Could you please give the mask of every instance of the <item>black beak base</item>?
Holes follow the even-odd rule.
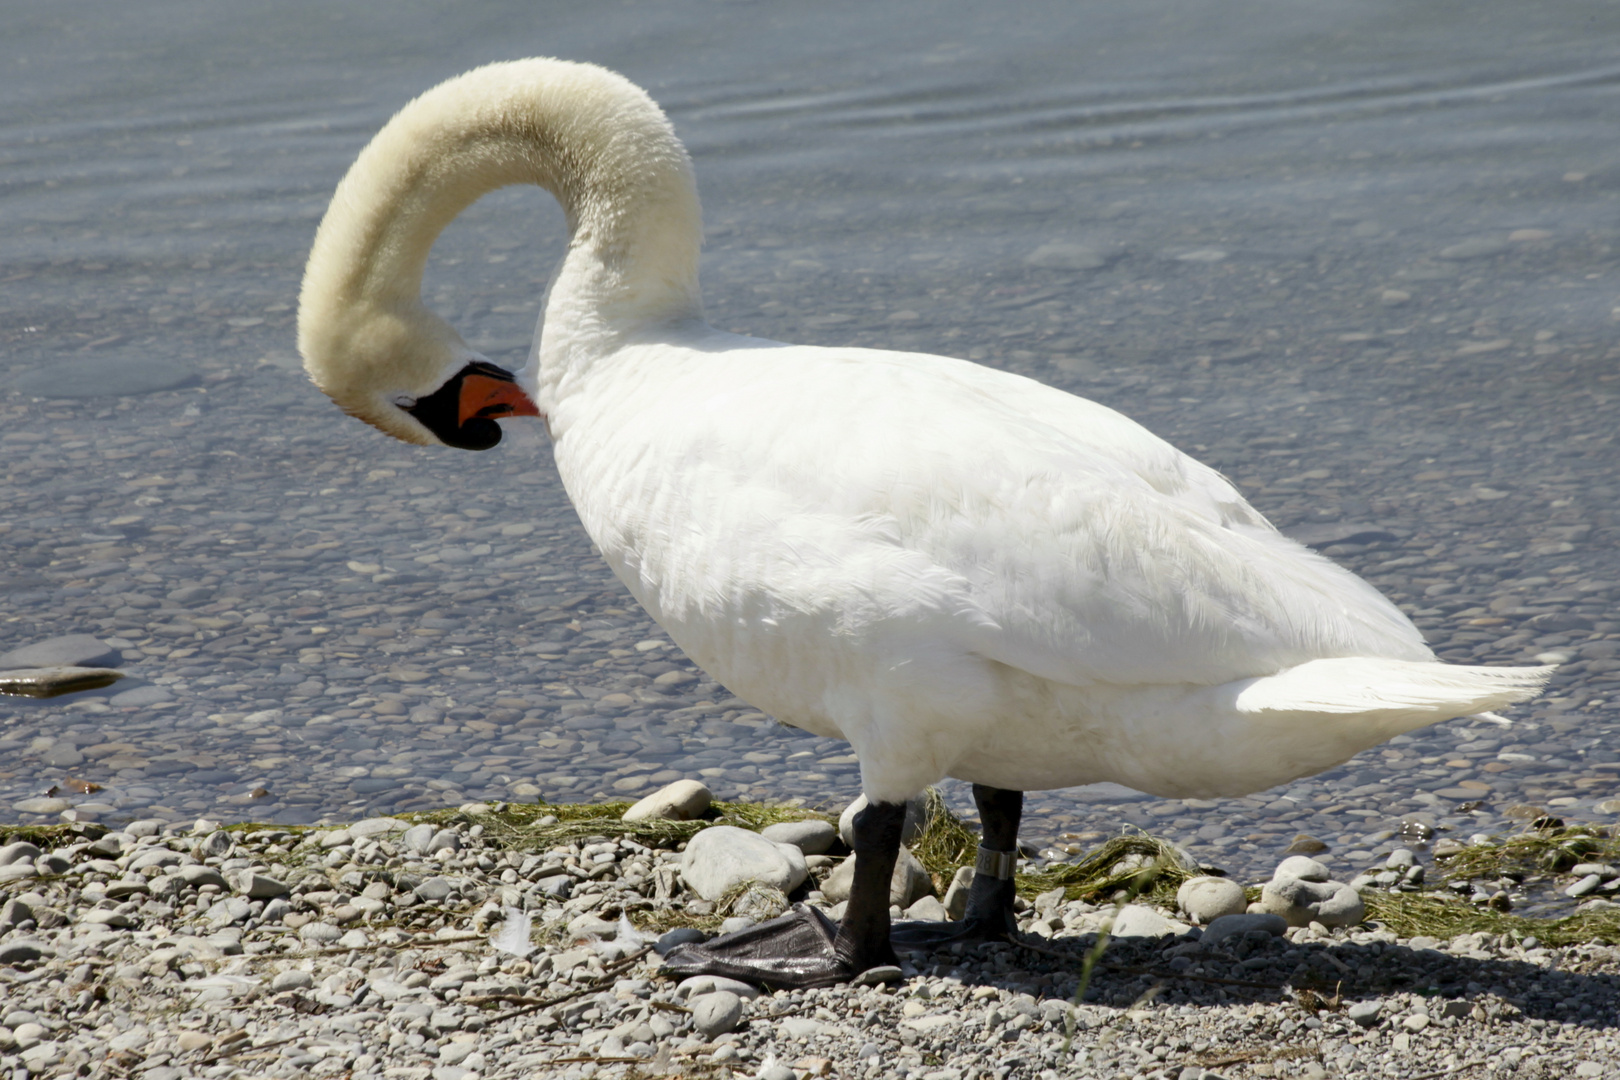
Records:
[[[459,418],[463,379],[472,373],[507,382],[514,381],[513,375],[506,370],[481,361],[468,364],[433,393],[417,400],[416,404],[405,410],[430,430],[446,445],[465,450],[479,451],[491,449],[501,441],[502,429],[494,420],[475,416],[462,423]]]

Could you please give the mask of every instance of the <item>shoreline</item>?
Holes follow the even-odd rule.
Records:
[[[1021,940],[904,957],[900,983],[760,994],[742,986],[680,984],[657,976],[656,931],[724,916],[681,884],[679,842],[665,846],[581,832],[576,841],[529,852],[502,847],[471,805],[441,824],[372,817],[343,829],[221,828],[216,821],[165,831],[148,822],[37,854],[29,875],[0,866],[0,974],[8,1002],[0,1019],[0,1067],[37,1076],[141,1074],[145,1080],[301,1075],[457,1080],[512,1076],[920,1077],[941,1080],[1058,1075],[1110,1077],[1415,1075],[1472,1068],[1475,1075],[1525,1075],[1519,1064],[1597,1077],[1619,1066],[1620,949],[1600,944],[1553,948],[1496,934],[1404,938],[1374,926],[1229,935],[1209,946],[1164,917],[1137,936],[1111,939],[1080,1006],[1071,1004],[1084,958],[1113,908],[1042,894],[1020,915]]]

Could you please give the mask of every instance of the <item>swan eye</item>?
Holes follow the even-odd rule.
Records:
[[[411,395],[401,394],[391,398],[393,404],[402,409],[409,409],[414,407],[417,403],[417,399]]]

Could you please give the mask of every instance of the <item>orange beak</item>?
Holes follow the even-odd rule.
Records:
[[[459,400],[459,423],[465,425],[472,417],[493,419],[512,416],[527,416],[538,417],[542,415],[534,402],[515,382],[498,379],[474,372],[468,374],[462,379]]]

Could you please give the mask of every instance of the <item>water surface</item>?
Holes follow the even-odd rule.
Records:
[[[1615,470],[1618,12],[1608,4],[1241,4],[805,5],[737,3],[218,5],[161,1],[124,9],[70,2],[8,16],[0,137],[0,384],[0,648],[76,631],[114,640],[135,680],[67,702],[0,704],[0,804],[10,807],[56,784],[84,817],[217,816],[300,822],[474,799],[630,797],[678,775],[702,775],[722,797],[793,798],[837,807],[859,790],[848,746],[781,728],[691,668],[599,563],[557,483],[541,433],[524,429],[484,456],[404,447],[344,418],[298,374],[292,328],[301,263],[332,188],[371,133],[416,92],[477,63],[540,53],[606,63],[641,83],[665,106],[694,156],[706,209],[705,297],[715,325],[771,338],[946,352],[1028,375],[1115,406],[1233,477],[1260,510],[1363,574],[1410,611],[1446,659],[1491,663],[1567,662],[1545,699],[1515,711],[1512,729],[1455,721],[1373,750],[1329,774],[1244,800],[1164,802],[1109,788],[1032,795],[1028,836],[1080,844],[1129,822],[1173,835],[1235,872],[1260,872],[1300,832],[1346,869],[1388,847],[1403,820],[1468,834],[1512,827],[1525,807],[1605,821],[1618,807],[1620,680]],[[476,346],[501,359],[522,358],[563,237],[561,216],[540,191],[492,194],[451,227],[437,247],[425,294]],[[173,389],[106,395],[113,372]]]

